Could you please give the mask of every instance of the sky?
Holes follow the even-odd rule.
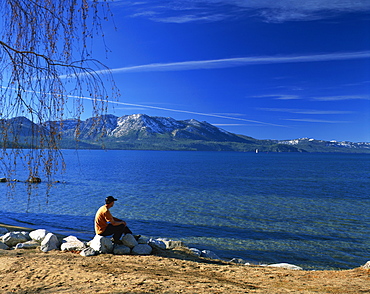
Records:
[[[227,0],[140,1],[116,0],[109,4],[114,17],[104,27],[105,42],[110,51],[106,55],[96,43],[95,57],[110,68],[121,95],[116,102],[110,104],[109,113],[119,116],[142,113],[152,116],[171,117],[178,120],[191,119],[206,121],[227,131],[260,139],[277,139],[282,140],[308,137],[320,140],[330,140],[360,142],[370,142],[370,0]]]

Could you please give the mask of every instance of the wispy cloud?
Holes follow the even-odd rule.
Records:
[[[370,2],[367,0],[311,0],[240,0],[179,0],[165,1],[161,0],[139,1],[115,0],[112,5],[124,5],[130,16],[135,17],[146,17],[154,21],[163,22],[183,23],[199,21],[206,22],[223,20],[228,18],[251,17],[258,18],[266,22],[303,21],[328,18],[342,13],[363,12],[370,12]]]
[[[228,126],[244,126],[247,124],[212,124],[215,126],[223,127]]]
[[[246,66],[250,65],[271,64],[302,63],[348,60],[363,59],[370,58],[370,51],[359,51],[355,52],[341,52],[322,54],[300,55],[276,56],[258,56],[234,58],[229,58],[208,60],[188,61],[164,63],[152,63],[148,64],[124,67],[107,70],[96,71],[96,73],[105,73],[103,72],[118,73],[145,72],[162,71],[177,71],[194,70],[207,69],[228,68]],[[289,100],[295,97],[294,96],[290,96]]]
[[[316,97],[312,98],[313,100],[320,101],[336,101],[353,100],[370,100],[370,95],[349,95],[345,96],[330,96]]]
[[[264,125],[280,127],[289,127],[287,126],[278,124],[270,123],[238,117],[229,116],[225,115],[199,112],[185,110],[169,108],[153,106],[149,105],[138,104],[128,103],[117,101],[105,100],[104,98],[104,103],[114,104],[127,106],[132,109],[134,108],[138,109],[153,109],[172,112],[192,114],[197,115],[209,117],[226,119],[230,120],[234,120],[251,123],[260,125]],[[67,95],[65,96],[74,99],[90,100],[90,101],[94,100],[94,101],[98,98],[93,98],[89,97],[72,95]],[[0,89],[15,90],[17,89],[0,85]],[[51,93],[45,93],[43,94],[51,95]],[[31,92],[27,90],[24,90],[24,92]],[[42,93],[41,91],[37,93]]]
[[[275,112],[281,112],[298,114],[313,115],[329,115],[344,114],[348,114],[353,113],[352,111],[348,111],[328,110],[323,110],[303,109],[298,109],[280,108],[258,108],[259,110]]]
[[[163,18],[157,18],[160,22],[175,23],[185,23],[197,21],[209,22],[213,22],[223,20],[225,17],[225,15],[221,14],[203,15],[199,15],[189,14],[187,15],[175,16]]]
[[[263,95],[253,96],[256,98],[272,98],[278,100],[296,100],[301,99],[301,97],[297,95],[292,95],[274,94],[266,94],[268,95]]]
[[[246,115],[242,113],[241,113],[215,113],[213,114],[226,116],[241,117]]]
[[[301,122],[319,123],[328,123],[332,124],[343,123],[347,123],[350,121],[339,121],[325,120],[315,119],[305,118],[302,118],[298,119],[285,119],[285,120]]]
[[[131,107],[137,107],[144,108],[153,109],[172,112],[183,113],[191,114],[210,117],[234,120],[252,123],[256,124],[273,126],[282,127],[287,127],[287,126],[271,123],[264,122],[260,121],[247,119],[238,117],[227,116],[223,115],[209,113],[205,113],[185,110],[176,109],[160,107],[147,105],[128,103],[116,101],[105,101],[108,103],[112,104],[123,105]],[[69,96],[69,97],[77,99],[92,100],[94,100],[94,98],[79,96]]]

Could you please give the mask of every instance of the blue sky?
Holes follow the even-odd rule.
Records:
[[[192,118],[213,124],[231,132],[251,136],[258,139],[292,139],[304,137],[326,140],[370,142],[370,0],[227,0],[143,1],[114,0],[110,5],[116,30],[111,23],[104,24],[105,42],[111,51],[106,55],[96,43],[95,56],[112,70],[115,81],[121,93],[117,103],[112,103],[109,112],[118,116],[136,113],[143,113],[153,116],[172,117],[179,120]]]

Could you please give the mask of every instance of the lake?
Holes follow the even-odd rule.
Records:
[[[344,269],[358,267],[370,260],[370,155],[360,154],[267,153],[145,151],[62,150],[67,167],[65,173],[57,176],[61,182],[54,185],[47,197],[46,192],[47,183],[35,184],[29,194],[25,183],[17,183],[9,196],[7,184],[1,183],[0,188],[1,207],[0,212],[0,222],[36,228],[46,228],[54,232],[74,235],[88,240],[94,237],[93,219],[96,211],[103,204],[106,196],[111,195],[119,199],[111,210],[114,216],[124,219],[134,233],[150,237],[161,237],[181,240],[189,247],[212,250],[223,259],[241,258],[250,263],[263,264],[287,262],[309,269]],[[25,174],[19,171],[17,177],[24,180]]]

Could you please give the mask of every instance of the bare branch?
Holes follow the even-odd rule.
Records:
[[[99,75],[97,71],[107,68],[96,59],[91,58],[92,52],[87,45],[87,40],[104,35],[102,31],[101,18],[105,19],[109,8],[107,2],[82,0],[2,0],[0,4],[1,21],[0,40],[0,134],[2,153],[0,157],[0,163],[7,168],[7,178],[15,170],[16,158],[20,156],[17,148],[32,147],[32,156],[25,156],[30,176],[38,176],[41,168],[47,177],[51,177],[59,168],[60,153],[58,149],[60,137],[59,132],[50,122],[59,122],[66,118],[74,118],[79,120],[84,110],[84,99],[73,98],[71,102],[69,97],[80,97],[87,96],[92,97],[92,116],[98,117],[106,112],[108,96],[111,99],[119,95],[110,74]],[[11,123],[11,119],[20,116],[25,117],[37,125],[32,130],[32,135],[25,140],[21,133],[25,127],[21,125],[15,128]],[[14,165],[10,164],[8,148],[15,148],[12,153],[16,157],[11,161]]]

